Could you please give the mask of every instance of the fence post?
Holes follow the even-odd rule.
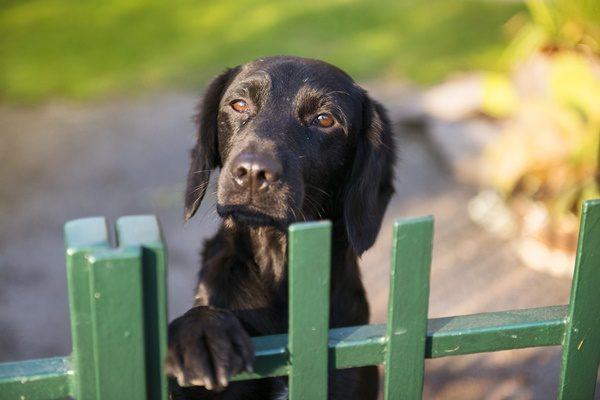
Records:
[[[110,249],[105,219],[101,218],[91,218],[72,221],[65,226],[73,347],[73,357],[75,381],[72,392],[77,399],[166,399],[167,391],[166,378],[162,371],[162,362],[166,348],[166,323],[165,251],[161,240],[159,228],[155,216],[123,217],[117,223],[117,238],[120,248]]]
[[[96,394],[97,399],[107,400],[120,398],[145,400],[146,396],[142,287],[142,273],[141,250],[137,248],[100,251],[94,252],[88,256],[91,272],[91,300],[94,364],[97,379]]]
[[[71,355],[74,374],[73,387],[71,391],[76,399],[96,399],[95,390],[97,383],[97,373],[94,361],[93,346],[93,339],[91,309],[90,266],[86,259],[87,254],[96,249],[109,249],[108,235],[106,219],[99,217],[74,220],[65,224],[64,232],[70,315],[71,333],[73,350]]]
[[[289,228],[289,338],[288,346],[290,354],[289,393],[289,400],[308,399],[327,399],[328,367],[329,300],[331,253],[331,223],[326,221],[294,225]]]
[[[158,221],[154,216],[128,216],[118,219],[116,225],[117,241],[119,246],[124,248],[141,246],[143,290],[143,311],[145,339],[146,369],[147,395],[148,400],[168,399],[168,382],[164,371],[163,364],[166,354],[168,318],[167,314],[166,251]]]
[[[563,350],[559,391],[559,399],[569,400],[574,399],[594,399],[600,356],[600,200],[586,202],[583,206],[575,268],[574,272],[565,337],[563,343]]]
[[[422,399],[425,352],[427,333],[429,289],[429,280],[432,248],[433,222],[432,216],[395,222],[394,228],[387,328],[387,340],[385,358],[385,378],[384,395],[386,400],[405,398],[410,399]]]

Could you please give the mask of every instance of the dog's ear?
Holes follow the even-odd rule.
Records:
[[[356,151],[348,182],[345,187],[344,204],[344,217],[349,241],[357,255],[361,255],[364,251],[371,247],[376,239],[387,206],[394,191],[393,182],[393,176],[395,157],[395,148],[392,129],[385,110],[381,105],[363,93],[363,125],[356,140]]]
[[[225,71],[211,82],[206,90],[195,118],[197,129],[197,141],[191,152],[191,162],[188,174],[185,196],[185,221],[189,220],[196,212],[205,194],[209,181],[211,170],[220,167],[221,161],[219,155],[217,133],[218,129],[217,116],[222,95],[233,78],[239,70],[239,66]]]

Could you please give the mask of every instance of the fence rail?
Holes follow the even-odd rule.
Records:
[[[429,217],[397,222],[394,226],[388,323],[327,330],[328,315],[330,238],[331,226],[327,221],[290,226],[290,333],[253,338],[256,355],[254,372],[236,375],[235,380],[253,379],[289,375],[290,399],[315,399],[327,397],[327,369],[383,364],[385,368],[385,399],[422,398],[425,359],[540,346],[562,346],[562,357],[558,399],[594,399],[600,358],[600,200],[584,203],[570,303],[566,305],[442,318],[427,319],[427,310],[433,227],[433,221]],[[65,228],[73,349],[71,356],[0,364],[0,399],[55,399],[69,397],[80,399],[166,399],[167,382],[161,370],[166,341],[165,250],[155,217],[124,217],[116,223],[118,248],[110,248],[106,223],[101,217],[69,222]]]

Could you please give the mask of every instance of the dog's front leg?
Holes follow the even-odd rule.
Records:
[[[209,390],[220,391],[226,388],[232,375],[242,371],[251,371],[253,359],[253,350],[250,338],[235,315],[228,310],[216,308],[209,306],[198,306],[191,309],[182,316],[170,322],[168,336],[168,347],[165,370],[168,375],[176,378],[179,385],[184,386],[196,385],[203,386]]]

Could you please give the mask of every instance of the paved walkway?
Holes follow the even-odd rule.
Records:
[[[15,360],[68,354],[70,350],[68,311],[62,237],[62,227],[65,221],[83,216],[106,215],[112,223],[119,215],[151,213],[158,215],[169,247],[169,309],[172,317],[182,313],[192,301],[199,245],[215,229],[217,220],[210,207],[204,206],[188,225],[183,227],[181,198],[193,133],[191,117],[197,97],[179,93],[158,95],[150,98],[80,106],[54,104],[26,110],[0,109],[0,155],[3,167],[0,171],[0,361]],[[436,222],[430,307],[430,317],[567,303],[570,280],[547,276],[521,266],[509,244],[482,231],[468,220],[466,205],[477,189],[456,181],[427,139],[427,125],[398,126],[401,154],[396,183],[397,190],[388,211],[381,235],[374,247],[362,257],[363,272],[372,307],[373,322],[385,321],[392,219],[433,213]],[[555,349],[515,351],[428,361],[425,394],[426,399],[546,399],[555,396],[559,352]],[[404,119],[400,104],[410,104],[410,98],[387,100],[383,94],[383,100],[393,106],[392,114]]]

